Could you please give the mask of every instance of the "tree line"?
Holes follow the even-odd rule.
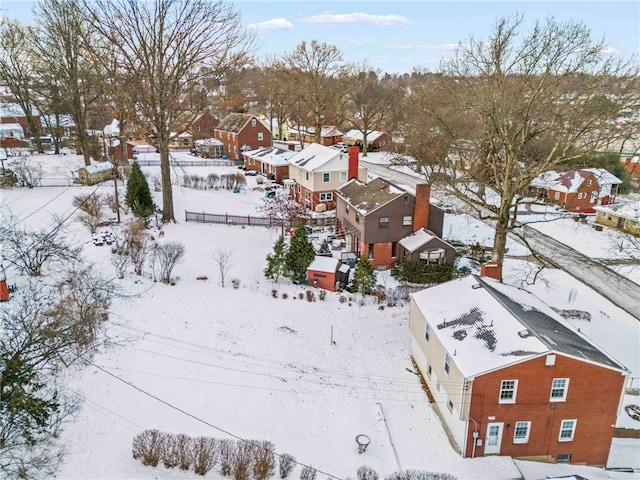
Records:
[[[620,111],[640,109],[637,59],[610,55],[603,39],[595,39],[585,25],[576,21],[559,22],[552,18],[538,21],[532,29],[524,32],[522,16],[497,19],[488,38],[462,40],[452,58],[444,59],[436,72],[415,69],[411,74],[393,75],[370,66],[367,62],[347,63],[338,47],[314,40],[302,42],[280,56],[268,56],[259,60],[254,36],[242,26],[240,14],[231,4],[201,0],[95,0],[41,0],[34,8],[34,27],[9,19],[1,20],[0,75],[12,98],[24,110],[37,145],[38,137],[34,111],[40,111],[57,127],[63,114],[73,117],[76,128],[76,144],[88,165],[93,154],[86,128],[101,128],[112,118],[119,119],[121,143],[134,134],[155,144],[161,156],[163,222],[175,221],[168,149],[172,134],[187,130],[198,115],[207,110],[220,119],[230,112],[262,113],[271,120],[274,136],[282,138],[287,123],[314,127],[317,142],[324,124],[361,130],[364,138],[363,156],[367,153],[368,131],[383,130],[402,140],[393,147],[398,154],[414,156],[427,183],[442,183],[482,218],[492,220],[496,227],[493,260],[502,265],[507,233],[518,233],[517,206],[526,201],[529,182],[543,171],[574,162],[588,163],[603,153],[628,148],[638,131],[637,121],[618,122]]]

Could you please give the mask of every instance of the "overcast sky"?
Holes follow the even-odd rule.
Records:
[[[356,61],[368,60],[370,64],[387,72],[400,73],[411,72],[414,67],[436,70],[440,59],[453,53],[455,46],[473,37],[486,40],[496,18],[522,13],[529,27],[536,20],[552,16],[561,21],[575,20],[584,22],[596,38],[604,38],[612,54],[630,55],[640,53],[640,4],[637,0],[624,2],[608,1],[539,1],[535,2],[513,1],[370,1],[296,1],[240,0],[233,2],[242,13],[243,23],[256,30],[260,53],[280,55],[295,48],[302,41],[316,40],[335,45],[345,54],[345,60]],[[1,0],[0,9],[8,16],[32,22],[31,8],[35,2],[27,0]]]

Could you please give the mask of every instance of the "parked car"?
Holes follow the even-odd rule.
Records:
[[[259,173],[255,170],[246,170],[245,172],[245,176],[257,176],[258,174]]]
[[[455,214],[456,212],[456,207],[453,205],[449,203],[443,202],[439,202],[435,205],[439,208],[445,211],[445,213],[451,213]]]
[[[338,143],[331,146],[331,147],[339,150],[344,153],[347,153],[348,149],[348,147],[343,143]]]

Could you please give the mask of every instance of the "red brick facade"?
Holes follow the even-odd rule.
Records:
[[[545,356],[477,377],[473,382],[469,415],[478,425],[481,445],[477,445],[473,453],[473,421],[469,422],[467,442],[463,450],[466,457],[484,455],[488,423],[502,422],[503,426],[499,454],[522,458],[532,458],[549,461],[557,461],[559,455],[570,455],[570,463],[586,463],[592,465],[606,465],[617,414],[626,379],[622,372],[556,354],[554,366],[547,366]],[[499,403],[502,380],[517,380],[515,403]],[[554,379],[569,379],[565,401],[550,401],[552,383]],[[515,422],[531,422],[527,443],[514,443]],[[563,420],[577,420],[572,441],[559,441],[560,427]]]
[[[223,143],[225,155],[231,160],[235,160],[242,161],[242,149],[251,150],[263,147],[271,146],[272,142],[271,133],[265,125],[254,116],[239,114],[230,114],[233,115],[241,115],[241,118],[236,118],[236,122],[226,122],[223,120],[215,130],[215,138]],[[227,123],[233,123],[232,127],[226,127]]]

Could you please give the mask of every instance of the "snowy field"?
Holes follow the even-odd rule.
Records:
[[[306,290],[285,281],[275,284],[261,274],[278,232],[261,228],[184,223],[183,210],[255,215],[264,193],[255,189],[256,177],[248,177],[248,188],[237,194],[226,191],[197,191],[175,186],[174,197],[177,224],[165,225],[163,241],[176,240],[186,244],[186,258],[173,271],[179,279],[174,287],[128,273],[120,284],[130,297],[115,304],[106,332],[112,346],[96,353],[91,364],[68,373],[65,384],[85,402],[77,417],[65,427],[59,440],[67,445],[68,454],[58,479],[140,479],[199,478],[191,472],[145,467],[131,457],[131,440],[139,431],[154,428],[168,432],[226,438],[236,437],[274,441],[278,453],[288,453],[319,470],[319,477],[353,478],[361,464],[375,469],[382,478],[398,470],[414,469],[450,473],[461,479],[541,479],[551,475],[578,473],[587,478],[638,478],[632,474],[606,472],[600,469],[512,461],[509,457],[462,458],[451,448],[444,430],[411,369],[407,303],[380,310],[373,300],[349,295],[343,304],[334,292],[313,303],[296,297]],[[634,377],[640,377],[639,322],[560,270],[545,269],[530,290],[555,308],[579,308],[590,313],[593,320],[579,325],[584,333],[630,368]],[[70,237],[83,246],[83,258],[115,274],[109,247],[92,245],[88,231],[74,220],[72,196],[93,191],[111,193],[112,182],[96,187],[68,187],[0,190],[2,214],[15,216],[21,224],[45,229],[53,213],[68,220]],[[447,215],[444,233],[453,237],[468,231],[478,242],[491,237],[491,230],[462,215]],[[240,280],[240,288],[222,287],[211,254],[219,248],[234,249],[234,263],[228,277]],[[524,261],[508,259],[505,265],[505,281],[520,286],[532,267]],[[368,451],[358,454],[354,437],[364,433],[372,439]],[[238,170],[232,167],[193,167],[199,175]],[[55,157],[47,156],[45,168],[57,169]],[[22,281],[12,269],[6,271],[11,283]],[[160,169],[142,168],[152,179]],[[213,470],[205,478],[222,478]],[[299,478],[300,466],[290,478]],[[511,255],[519,247],[509,246]],[[159,205],[161,193],[154,193]],[[66,155],[64,163],[74,162]]]

